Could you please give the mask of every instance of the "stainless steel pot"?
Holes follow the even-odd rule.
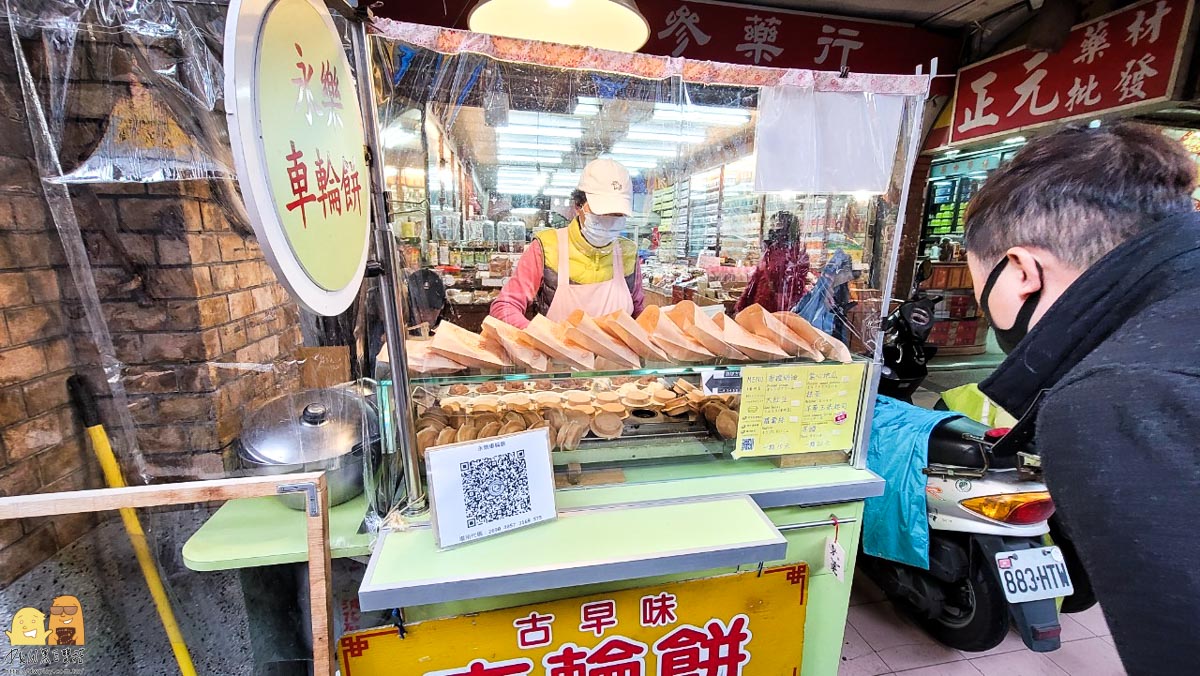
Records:
[[[243,466],[255,474],[277,474],[325,471],[330,506],[342,504],[363,492],[363,454],[371,451],[379,441],[378,421],[374,410],[355,388],[329,388],[306,390],[282,395],[270,400],[248,417],[244,424],[238,450],[239,459]],[[304,496],[297,494],[278,496],[289,508],[304,510]]]

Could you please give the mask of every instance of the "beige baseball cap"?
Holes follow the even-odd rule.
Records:
[[[586,165],[581,175],[577,188],[585,193],[591,212],[600,215],[619,214],[629,216],[632,212],[632,188],[629,174],[626,168],[617,161],[609,159],[596,159]]]

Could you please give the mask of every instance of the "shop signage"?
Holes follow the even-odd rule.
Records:
[[[934,164],[931,168],[930,177],[935,179],[939,178],[966,175],[976,173],[985,173],[999,168],[1001,164],[1002,153],[996,152],[980,156],[949,162]]]
[[[536,676],[693,676],[697,675],[790,676],[800,673],[807,602],[808,567],[804,562],[777,568],[646,587],[409,624],[400,633],[395,626],[344,634],[338,645],[341,673],[347,676]]]
[[[853,447],[865,374],[864,364],[850,363],[768,367],[748,366],[741,370],[743,381],[741,410],[733,458],[787,455],[801,453],[849,450]]]
[[[260,246],[281,281],[299,304],[320,315],[336,315],[349,306],[359,290],[367,256],[371,186],[365,161],[363,121],[353,77],[339,34],[324,5],[313,0],[233,0],[226,28],[225,93],[231,142],[239,183]]]
[[[959,70],[950,135],[951,142],[975,140],[1077,118],[1084,118],[1168,100],[1176,93],[1184,49],[1194,4],[1193,0],[1147,0],[1074,27],[1061,50],[1052,54],[1019,48],[966,67]]]
[[[688,0],[638,0],[637,6],[652,27],[649,41],[640,51],[644,53],[737,64],[839,71],[843,66],[854,72],[897,74],[914,72],[919,65],[928,69],[931,59],[939,57],[942,69],[952,69],[957,65],[958,43],[956,39],[905,24],[846,18],[792,11]],[[422,3],[386,0],[377,13],[399,20],[466,29],[468,13],[477,0],[450,0]]]

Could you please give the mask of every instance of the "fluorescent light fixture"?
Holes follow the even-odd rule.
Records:
[[[621,155],[641,156],[674,158],[680,156],[678,149],[648,147],[643,145],[637,145],[617,143],[610,150],[611,153]]]
[[[563,161],[561,156],[551,157],[547,156],[525,155],[514,155],[502,154],[497,156],[497,160],[501,162],[521,162],[550,165],[560,165]]]
[[[381,140],[385,148],[394,149],[410,145],[417,140],[416,134],[399,126],[394,125],[384,129],[381,135]]]
[[[580,103],[574,108],[573,115],[588,117],[598,114],[600,109],[598,106]]]
[[[495,192],[505,194],[528,195],[537,195],[540,191],[542,186],[524,185],[497,185]]]
[[[961,149],[950,149],[945,152],[943,159],[953,158],[961,153]]]
[[[746,124],[750,118],[750,114],[745,110],[723,107],[690,105],[655,104],[653,117],[654,121],[677,122],[688,122],[700,124],[731,126],[738,126]]]
[[[1026,142],[1026,137],[1022,136],[1014,136],[1004,140],[1003,143],[1005,145],[1011,145],[1022,144]]]
[[[509,124],[559,127],[579,129],[582,125],[581,121],[570,116],[536,112],[522,111],[510,111],[508,118]]]
[[[652,169],[657,167],[657,162],[653,160],[641,158],[631,158],[618,156],[614,156],[610,154],[601,155],[602,158],[615,160],[627,168],[641,168]]]
[[[586,105],[597,106],[601,105],[600,99],[596,97],[589,97],[581,96],[577,98],[577,102],[582,105]]]
[[[684,143],[693,144],[705,142],[706,138],[703,134],[689,134],[676,130],[636,131],[632,130],[627,134],[626,139],[631,140],[654,141],[665,143]]]
[[[578,128],[571,128],[548,126],[514,125],[511,124],[503,127],[497,127],[496,131],[498,135],[538,136],[572,138],[580,138],[582,135],[582,130]]]
[[[497,147],[502,150],[538,150],[560,152],[568,152],[574,147],[570,144],[565,142],[541,141],[527,141],[505,138],[501,138],[497,140]]]

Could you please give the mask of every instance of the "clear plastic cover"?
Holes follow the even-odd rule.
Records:
[[[614,481],[637,481],[634,459],[654,463],[671,456],[728,459],[737,427],[740,400],[701,389],[703,374],[765,363],[877,362],[880,321],[890,290],[902,196],[927,79],[919,76],[874,76],[732,66],[526,42],[381,20],[376,26],[385,58],[381,125],[387,138],[404,139],[385,149],[386,172],[404,180],[405,202],[426,205],[429,227],[405,231],[408,270],[437,275],[445,292],[407,341],[418,449],[546,426],[569,484],[581,479],[568,470],[575,462],[625,473]],[[613,204],[607,182],[631,197],[614,244],[593,204]],[[596,160],[614,160],[622,169],[589,174]],[[487,237],[482,223],[495,221],[495,237]]]

